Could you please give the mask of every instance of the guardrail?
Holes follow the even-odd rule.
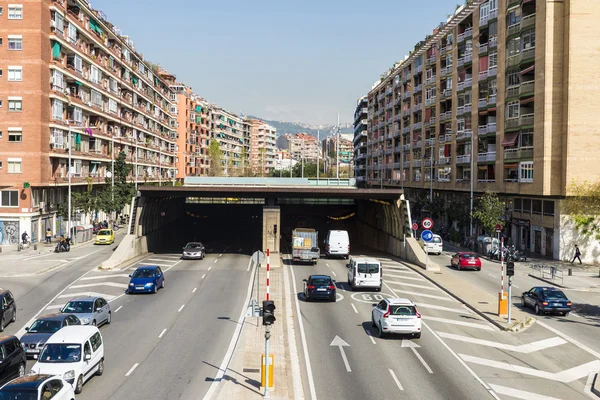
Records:
[[[535,264],[530,267],[532,270],[532,275],[536,275],[543,279],[550,280],[553,282],[560,280],[560,284],[564,286],[564,273],[562,269],[558,267],[554,266],[538,264]]]

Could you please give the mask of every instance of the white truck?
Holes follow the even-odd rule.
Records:
[[[292,231],[292,256],[293,262],[307,262],[316,265],[318,260],[320,257],[320,250],[318,246],[318,233],[315,229],[305,228],[297,228]]]

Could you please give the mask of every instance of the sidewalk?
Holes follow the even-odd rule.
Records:
[[[246,317],[243,323],[242,330],[229,365],[212,399],[251,400],[263,398],[264,388],[261,388],[261,358],[265,351],[265,329],[262,323],[262,317]],[[279,254],[275,254],[270,257],[271,264],[270,277],[270,298],[276,305],[275,315],[277,320],[271,329],[270,349],[274,362],[274,386],[270,391],[271,398],[285,400],[294,398],[289,347],[287,341],[288,329],[286,321],[289,316],[285,305],[284,282],[284,270]],[[259,308],[266,297],[266,271],[264,265],[259,271],[258,277],[259,289]],[[256,299],[256,289],[253,293],[252,298]]]

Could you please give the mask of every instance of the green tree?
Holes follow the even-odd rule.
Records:
[[[479,222],[479,223],[489,235],[493,234],[496,225],[502,222],[501,218],[505,212],[505,205],[503,201],[499,199],[496,193],[486,190],[483,196],[478,199],[473,211],[472,215],[475,220]]]
[[[223,153],[220,148],[218,142],[214,139],[212,139],[209,145],[208,152],[209,159],[210,161],[209,176],[215,177],[222,176],[223,171],[223,167],[221,162],[223,157]]]
[[[594,182],[585,181],[580,182],[573,180],[567,189],[568,196],[563,203],[563,210],[574,223],[579,232],[585,236],[591,236],[596,240],[600,240],[600,223],[598,222],[600,218],[600,181]]]
[[[115,212],[116,214],[121,213],[125,206],[130,203],[132,198],[136,195],[135,190],[135,185],[127,181],[128,176],[134,167],[127,163],[125,153],[120,152],[114,162],[114,187],[112,184],[112,178],[106,178],[106,188],[97,194],[97,205],[99,209],[109,214]]]
[[[249,164],[249,157],[248,152],[246,147],[245,145],[242,149],[241,157],[240,161],[241,171],[241,176],[245,177],[252,176],[252,173],[251,168]]]
[[[85,191],[72,193],[72,204],[74,210],[78,210],[84,213],[89,216],[91,223],[93,218],[93,211],[97,211],[98,207],[97,199],[93,192],[93,180],[90,176],[86,178],[87,183],[87,187]]]

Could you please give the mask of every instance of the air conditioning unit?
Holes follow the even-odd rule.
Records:
[[[39,202],[39,208],[41,209],[45,209],[46,207],[46,203],[44,202]]]
[[[55,20],[51,20],[50,24],[51,26],[51,28],[56,28],[56,22]]]

